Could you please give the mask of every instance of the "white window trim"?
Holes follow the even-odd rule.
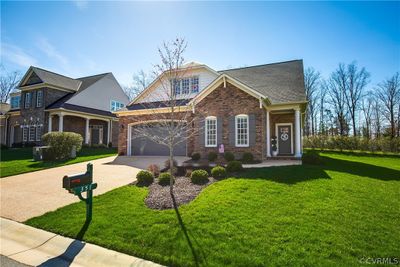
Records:
[[[42,107],[43,105],[43,92],[44,91],[41,90],[37,91],[36,96],[36,107]],[[39,98],[40,100],[40,106],[39,103]],[[39,92],[40,94],[40,99],[39,96]]]
[[[27,92],[26,94],[25,92],[24,101],[24,108],[26,109],[31,107],[32,94],[31,92]],[[29,105],[27,105],[28,102],[27,101],[29,98]],[[30,97],[27,97],[28,96]]]
[[[36,126],[29,126],[28,137],[29,142],[34,141],[35,141],[36,137]],[[33,136],[31,135],[31,131],[33,131]],[[31,138],[32,137],[34,138]]]
[[[217,147],[218,145],[218,130],[217,121],[217,117],[213,116],[209,116],[205,118],[205,130],[204,128],[205,136],[205,147]],[[210,120],[215,120],[215,145],[209,145],[207,144],[208,136],[207,121],[212,121]]]
[[[125,106],[126,105],[121,102],[114,100],[110,100],[110,111],[112,112],[117,111],[125,107]],[[115,104],[115,110],[113,110],[113,104]]]
[[[36,134],[35,132],[36,137],[36,141],[41,141],[41,132],[42,128],[41,126],[37,126],[36,129]]]
[[[22,138],[23,142],[27,142],[28,140],[28,136],[29,134],[28,129],[27,127],[23,127],[22,130]]]
[[[20,102],[21,96],[17,95],[19,96],[14,96],[10,97],[10,107],[11,109],[15,109],[20,108]],[[16,106],[13,106],[13,99],[15,103],[16,102],[15,99],[18,99],[17,103],[18,102]]]
[[[249,133],[249,116],[245,114],[235,115],[235,146],[238,147],[249,147],[249,140],[250,142]],[[238,143],[237,123],[239,118],[246,118],[247,122],[247,145],[239,144]]]

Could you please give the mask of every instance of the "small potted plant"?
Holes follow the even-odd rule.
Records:
[[[272,152],[272,156],[275,157],[278,155],[277,143],[277,139],[276,136],[273,136],[271,139]]]

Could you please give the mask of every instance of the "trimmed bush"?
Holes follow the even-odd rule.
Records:
[[[147,170],[152,173],[154,177],[158,177],[160,173],[160,169],[158,165],[154,164],[152,164],[148,166]]]
[[[203,184],[208,182],[208,175],[207,171],[200,169],[198,170],[194,170],[191,174],[191,182],[195,184]]]
[[[302,162],[305,164],[317,165],[321,165],[322,164],[322,160],[318,152],[314,150],[309,150],[311,151],[306,151],[302,156]]]
[[[226,177],[227,175],[226,169],[224,167],[220,166],[215,166],[217,167],[212,168],[211,173],[212,177],[214,177],[216,179],[222,179]]]
[[[81,135],[76,133],[70,132],[51,132],[43,135],[42,140],[45,145],[50,146],[48,153],[52,156],[50,157],[58,160],[70,158],[71,152],[73,147],[75,146],[77,152],[81,151],[83,139]]]
[[[193,153],[191,156],[192,160],[194,161],[198,161],[201,157],[200,153]]]
[[[140,185],[149,185],[154,182],[154,177],[152,173],[148,171],[142,170],[138,172],[136,176],[137,180],[137,183]]]
[[[235,159],[234,154],[231,152],[225,152],[224,155],[224,157],[227,162],[234,161]]]
[[[218,154],[214,152],[209,152],[208,155],[208,160],[211,162],[213,162],[217,159],[218,155]]]
[[[241,162],[239,161],[230,161],[227,165],[226,170],[229,172],[239,172],[243,170],[243,167]]]
[[[244,163],[252,163],[254,160],[253,154],[249,152],[245,152],[244,154],[243,152],[242,161]]]
[[[160,174],[158,178],[158,183],[163,186],[170,185],[170,180],[172,179],[174,184],[174,179],[172,175],[171,177],[171,174],[167,172],[164,172]]]

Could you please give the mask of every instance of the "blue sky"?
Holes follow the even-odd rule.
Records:
[[[185,58],[189,61],[196,61],[204,63],[217,70],[233,67],[247,66],[294,59],[303,59],[305,67],[312,66],[326,76],[341,62],[348,63],[355,60],[371,73],[371,88],[383,79],[400,70],[400,2],[185,2],[102,2],[80,1],[58,2],[9,2],[1,1],[1,61],[7,70],[20,70],[24,73],[31,64],[73,77],[78,77],[112,71],[122,85],[130,83],[132,74],[141,69],[150,71],[153,65],[159,61],[157,50],[163,40],[170,40],[178,36],[184,37],[189,42]]]

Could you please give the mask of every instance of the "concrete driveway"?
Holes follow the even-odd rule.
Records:
[[[28,173],[12,176],[0,179],[0,191],[1,197],[0,216],[9,219],[21,222],[33,217],[39,216],[49,211],[52,211],[71,203],[79,201],[78,197],[68,193],[62,186],[62,177],[67,174],[73,174],[85,172],[87,163],[93,163],[94,175],[94,182],[98,183],[98,187],[94,191],[94,195],[102,194],[113,189],[130,183],[134,181],[137,173],[141,169],[125,164],[121,165],[113,164],[116,156],[54,168]]]
[[[70,175],[85,172],[87,163],[93,163],[94,181],[99,185],[94,191],[94,195],[99,195],[118,187],[134,182],[136,179],[136,174],[142,169],[147,169],[148,165],[152,164],[156,164],[163,168],[164,163],[169,157],[159,156],[142,156],[138,157],[118,156],[113,156],[106,158],[54,168],[28,173],[2,178],[0,180],[0,216],[6,218],[16,221],[22,222],[30,218],[39,216],[47,212],[52,211],[72,203],[79,201],[78,197],[68,193],[62,186],[62,177],[68,174]],[[175,157],[179,164],[188,159],[187,157]]]

